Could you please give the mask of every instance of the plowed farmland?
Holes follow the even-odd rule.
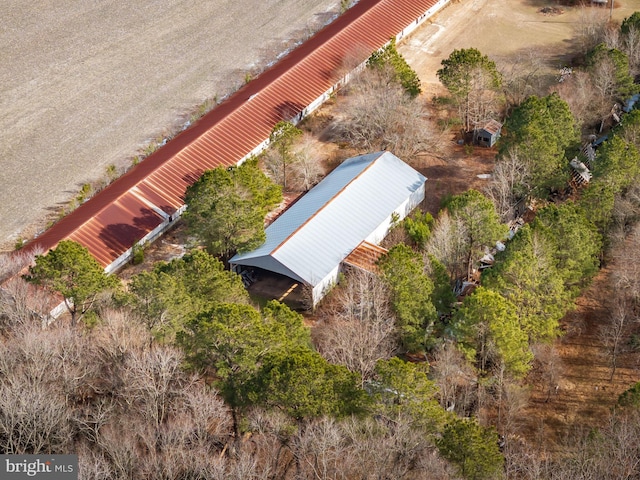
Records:
[[[176,131],[205,99],[220,98],[243,83],[247,74],[253,74],[290,46],[337,15],[339,2],[335,0],[270,0],[242,2],[227,0],[159,0],[80,2],[68,0],[23,2],[18,0],[3,1],[0,35],[0,244],[9,249],[19,235],[30,236],[40,229],[86,184],[104,178],[107,167],[113,165],[119,170],[130,164],[133,157],[148,145]]]

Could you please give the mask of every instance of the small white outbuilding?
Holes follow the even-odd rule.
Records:
[[[266,229],[266,240],[264,244],[252,251],[236,255],[229,261],[234,271],[241,271],[245,267],[259,268],[286,276],[311,287],[314,307],[338,279],[343,260],[364,241],[378,245],[386,235],[395,221],[403,220],[424,198],[426,178],[390,152],[377,152],[351,158],[345,161],[317,185],[289,208]]]

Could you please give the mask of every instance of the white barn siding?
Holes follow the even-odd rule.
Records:
[[[416,208],[425,198],[425,183],[419,189],[412,193],[412,195],[390,215],[386,218],[384,222],[377,227],[364,241],[377,245],[379,245],[389,232],[392,226],[394,214],[397,215],[397,220],[400,221],[410,214],[412,210]]]
[[[348,159],[287,210],[266,229],[266,242],[252,251],[236,255],[229,262],[237,270],[239,266],[257,267],[284,275],[310,286],[313,290],[313,303],[317,303],[331,286],[337,282],[341,264],[346,257],[365,240],[378,245],[390,230],[394,216],[401,220],[424,199],[426,178],[390,152],[377,152]]]
[[[313,307],[315,307],[319,302],[328,292],[334,286],[338,283],[341,267],[340,263],[312,289],[312,297]]]
[[[447,0],[440,0],[408,26],[396,35],[396,41],[398,41],[404,37],[408,35],[416,29],[423,23],[450,2]]]

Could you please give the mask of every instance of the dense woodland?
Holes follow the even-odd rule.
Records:
[[[455,50],[437,73],[450,95],[430,101],[420,96],[419,80],[392,44],[369,59],[368,67],[335,101],[333,118],[323,134],[351,153],[387,149],[411,164],[424,151],[446,158],[451,129],[471,132],[488,119],[506,119],[489,188],[448,197],[437,216],[419,210],[395,227],[377,274],[350,270],[314,313],[312,328],[302,315],[275,301],[258,303],[248,295],[240,277],[224,267],[233,252],[250,250],[264,241],[264,216],[282,201],[282,191],[308,191],[323,175],[321,145],[303,125],[277,124],[267,153],[238,167],[209,171],[187,191],[184,224],[193,242],[185,255],[124,280],[106,275],[83,247],[66,241],[21,272],[29,261],[18,254],[3,259],[3,278],[14,277],[0,289],[0,453],[79,453],[82,479],[494,479],[613,479],[640,478],[640,383],[629,386],[608,418],[575,433],[560,453],[551,455],[521,433],[519,417],[527,400],[529,374],[546,377],[550,393],[556,384],[548,354],[561,333],[560,322],[605,262],[611,270],[611,314],[600,335],[614,371],[621,350],[638,347],[640,300],[640,111],[618,112],[621,122],[612,122],[611,108],[640,90],[634,80],[640,73],[640,16],[638,12],[618,26],[604,22],[583,27],[572,75],[548,89],[540,79],[504,69],[476,49]],[[47,292],[64,296],[68,315],[47,324]],[[569,161],[575,157],[589,164],[593,178],[585,185],[574,181]],[[582,147],[595,132],[609,135],[590,160]],[[435,122],[429,114],[435,106],[451,111],[448,122]],[[493,266],[480,271],[480,260],[491,252]],[[625,336],[629,325],[636,325],[635,343]],[[474,285],[459,297],[464,280]],[[500,240],[507,248],[494,250]]]

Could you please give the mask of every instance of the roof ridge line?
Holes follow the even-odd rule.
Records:
[[[292,237],[304,227],[333,201],[350,185],[359,178],[380,158],[388,151],[381,151],[380,154],[376,158],[372,160],[370,164],[348,182],[317,210],[292,232],[268,254],[272,255],[279,249]],[[358,156],[361,157],[367,155],[367,154]],[[357,156],[352,158],[358,158]]]

